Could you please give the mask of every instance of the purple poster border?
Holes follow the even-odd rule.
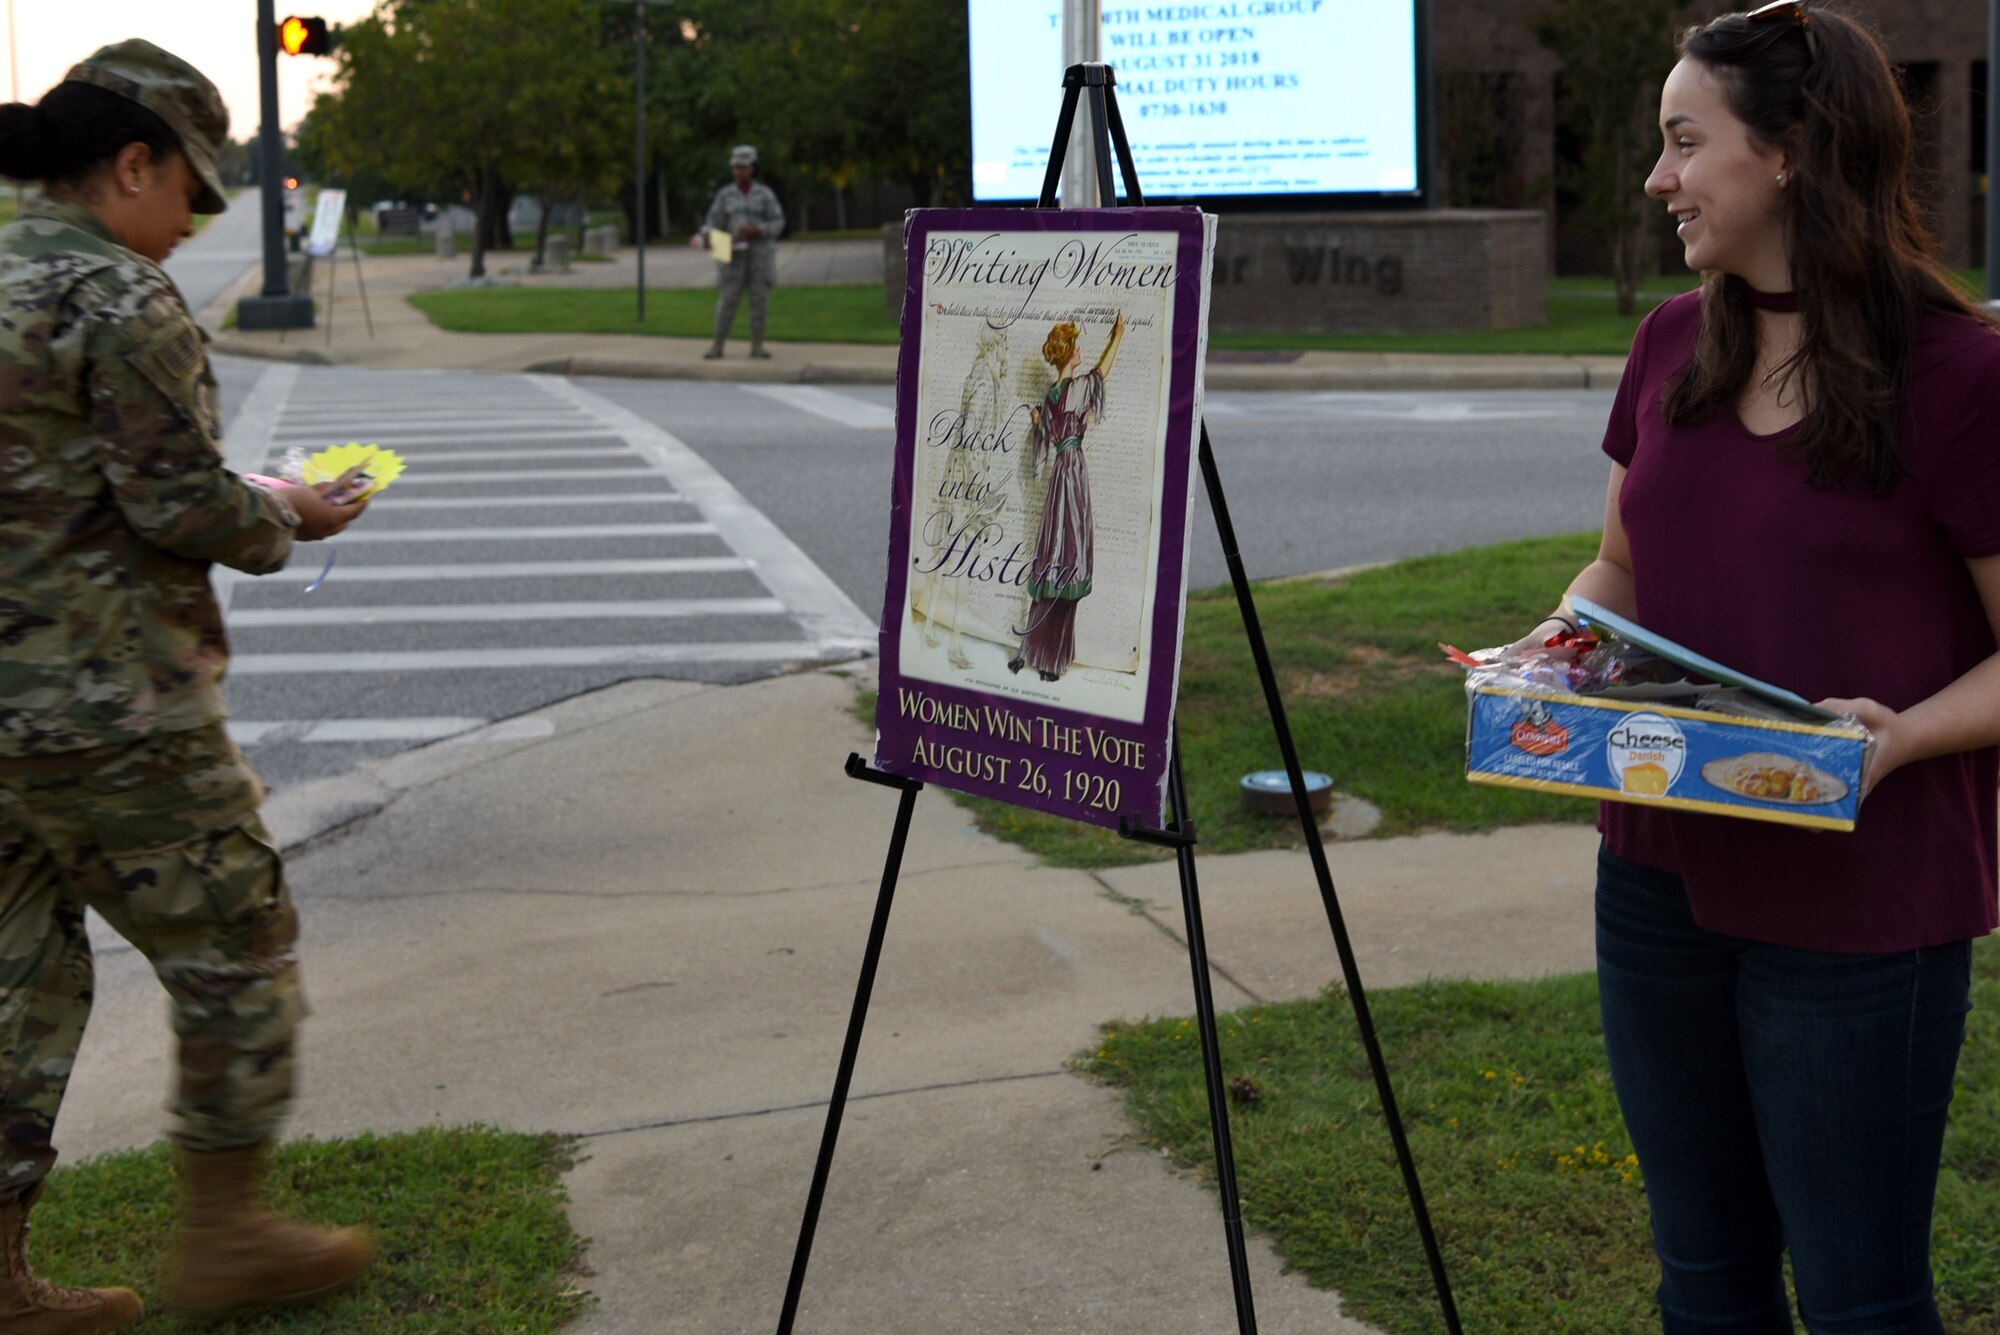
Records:
[[[1114,829],[1125,816],[1151,827],[1164,824],[1168,768],[1179,673],[1190,531],[1198,385],[1205,342],[1205,223],[1199,208],[1088,210],[944,209],[912,211],[905,225],[907,267],[897,379],[896,441],[886,598],[879,634],[880,672],[875,765],[879,770]],[[974,231],[1027,233],[1166,232],[1175,236],[1177,264],[1167,394],[1154,611],[1146,663],[1148,676],[1144,716],[1137,723],[965,687],[903,677],[900,661],[903,620],[911,593],[910,518],[914,497],[925,256],[932,233]]]

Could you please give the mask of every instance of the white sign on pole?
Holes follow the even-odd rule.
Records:
[[[332,255],[336,250],[347,194],[344,189],[323,189],[318,193],[315,213],[305,249],[308,254],[318,258]]]

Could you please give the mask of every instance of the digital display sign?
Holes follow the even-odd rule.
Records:
[[[1422,194],[1419,0],[1165,0],[1156,4],[1103,0],[1101,55],[1115,72],[1117,100],[1147,199],[1296,198],[1338,196],[1416,199]],[[1063,57],[1061,0],[969,0],[974,199],[981,202],[1033,200],[1040,192],[1060,97]]]

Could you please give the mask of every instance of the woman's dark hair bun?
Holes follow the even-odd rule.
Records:
[[[17,103],[0,105],[0,177],[70,187],[84,186],[129,144],[145,144],[158,158],[183,152],[180,139],[164,120],[140,103],[109,90],[80,81],[65,81],[49,91],[36,106]]]
[[[45,179],[52,170],[51,140],[42,113],[33,105],[15,102],[0,105],[0,175],[18,181],[37,182]]]

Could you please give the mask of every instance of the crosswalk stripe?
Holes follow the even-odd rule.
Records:
[[[256,471],[256,462],[270,455],[270,442],[285,405],[300,376],[300,366],[278,362],[263,370],[232,421],[224,447],[224,464],[237,473]],[[211,568],[211,586],[219,608],[227,613],[235,584],[249,577],[219,562]]]
[[[603,601],[457,604],[445,606],[376,606],[246,609],[235,611],[230,618],[231,629],[278,627],[345,626],[409,623],[493,623],[542,620],[672,619],[786,614],[787,609],[779,599],[766,597]]]
[[[674,537],[711,535],[717,532],[715,525],[705,522],[646,524],[608,524],[585,526],[503,527],[480,527],[410,530],[381,529],[349,530],[336,539],[341,545],[425,542],[584,539],[626,537]]]
[[[700,573],[751,570],[752,562],[739,556],[614,560],[588,560],[446,564],[339,565],[336,576],[341,582],[419,582],[433,580],[464,580]],[[260,577],[264,581],[309,583],[320,578],[323,566],[316,561]]]
[[[353,405],[301,408],[294,404],[287,407],[283,417],[288,421],[360,422],[366,424],[394,424],[409,420],[435,419],[453,422],[499,422],[526,419],[540,423],[566,421],[574,423],[588,421],[588,415],[542,399],[507,403],[482,398],[479,407],[438,402],[435,397],[398,407],[392,412],[383,412],[371,396],[367,408],[357,412]]]
[[[893,409],[814,386],[783,384],[745,384],[740,387],[746,391],[787,406],[855,429],[887,430],[894,427]]]
[[[434,466],[443,463],[509,461],[534,460],[539,451],[531,450],[504,450],[470,449],[446,451],[426,451],[422,459],[411,461],[421,470],[426,463]],[[564,449],[559,452],[559,457],[564,460],[587,458],[635,457],[628,446],[620,445],[597,448]],[[605,439],[604,434],[600,433],[590,439]]]
[[[234,659],[230,668],[233,676],[531,668],[600,667],[704,663],[788,663],[820,660],[830,650],[859,651],[856,645],[819,645],[803,640],[779,641],[548,647],[332,653],[251,654]]]
[[[684,498],[676,491],[660,492],[606,493],[582,493],[570,495],[536,495],[505,497],[418,497],[385,496],[370,503],[370,514],[393,510],[500,509],[527,507],[547,507],[642,504],[684,504]]]
[[[331,436],[398,449],[414,446],[461,444],[470,439],[484,441],[560,442],[569,440],[604,439],[610,432],[567,427],[559,431],[532,431],[425,433],[357,431],[346,427],[331,432],[321,431],[274,434],[273,442],[276,447],[311,446],[327,441]]]
[[[546,718],[513,719],[491,724],[486,719],[467,717],[411,717],[372,719],[326,719],[291,722],[230,720],[227,725],[230,735],[242,746],[277,740],[312,743],[350,743],[384,741],[432,742],[484,730],[478,741],[493,742],[534,739],[555,734],[554,720]]]
[[[386,740],[419,741],[434,740],[472,730],[484,721],[472,718],[415,718],[394,720],[332,720],[293,722],[266,722],[230,720],[226,726],[230,736],[240,745],[253,745],[270,740],[303,741],[373,741]],[[346,736],[334,735],[331,730],[337,723]]]
[[[505,482],[592,479],[611,477],[633,477],[664,478],[661,470],[649,467],[636,468],[495,470],[464,474],[427,474],[416,472],[407,474],[395,483],[399,490],[415,485],[433,485],[440,484],[461,485],[469,481],[486,482]]]
[[[562,377],[534,376],[529,380],[588,410],[658,464],[660,470],[725,534],[732,548],[754,561],[760,581],[786,604],[812,639],[826,646],[845,646],[855,653],[874,645],[875,623],[812,559],[703,457],[671,433],[610,400]]]
[[[553,447],[543,438],[524,438],[518,441],[488,437],[467,437],[452,445],[437,444],[425,446],[412,454],[423,461],[450,460],[480,456],[534,463],[540,455],[548,455],[568,459],[593,450],[611,450],[624,445],[612,433],[602,432],[579,438],[576,443]]]
[[[402,450],[413,467],[375,507],[409,526],[359,525],[330,544],[303,544],[291,567],[264,580],[279,586],[228,616],[244,651],[230,665],[244,703],[266,699],[266,718],[233,720],[231,732],[244,746],[347,745],[391,750],[432,743],[453,745],[549,735],[554,725],[533,716],[494,723],[475,715],[391,718],[306,717],[287,721],[292,679],[313,674],[359,674],[368,683],[399,674],[427,674],[441,705],[480,710],[498,681],[552,696],[580,669],[600,676],[766,672],[870,652],[875,626],[807,555],[695,450],[637,414],[561,378],[356,374],[337,379],[289,368],[258,384],[249,432],[232,433],[231,466],[281,456],[291,448],[357,440]],[[855,429],[886,430],[894,421],[892,409],[824,389],[790,385],[765,396],[802,414]],[[300,597],[300,586],[321,576],[327,556],[342,551],[327,595]],[[713,553],[564,560],[564,552]],[[372,688],[352,703],[352,713],[369,714]],[[511,558],[489,562],[470,559],[484,550]],[[375,583],[432,587],[370,591]],[[598,538],[626,545],[589,547]],[[334,651],[301,651],[318,642]]]
[[[543,400],[533,403],[489,403],[483,398],[475,404],[438,398],[421,405],[407,405],[376,411],[374,405],[342,411],[331,410],[303,412],[288,407],[280,418],[280,425],[313,426],[346,425],[393,430],[413,423],[426,428],[448,425],[486,428],[514,426],[544,428],[578,427],[590,424],[590,415],[570,410],[567,406]]]

